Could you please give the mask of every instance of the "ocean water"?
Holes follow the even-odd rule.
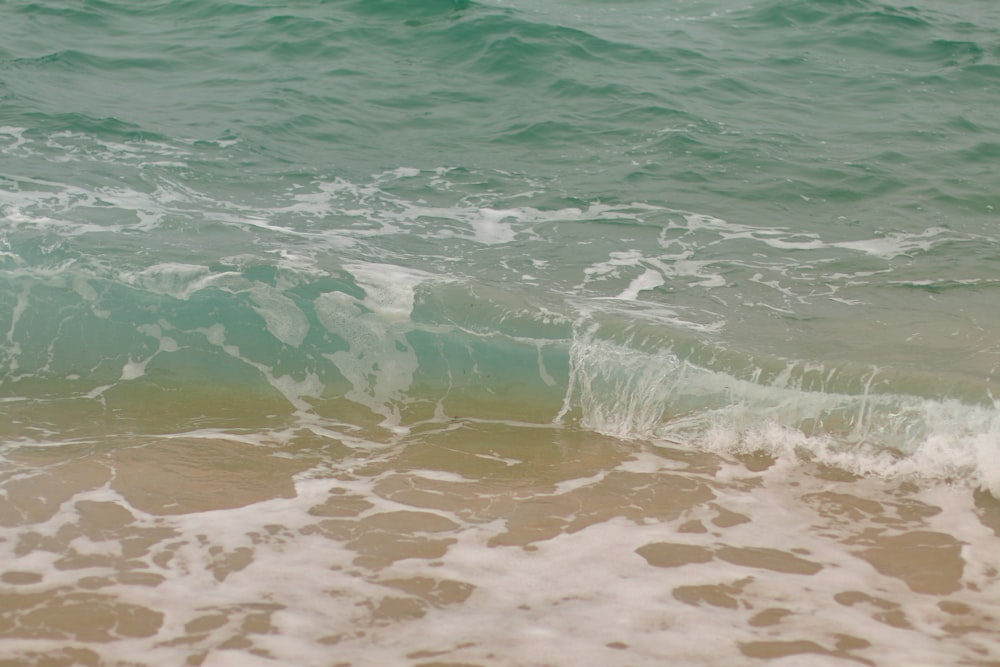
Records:
[[[0,1],[0,665],[520,665],[1000,665],[1000,30],[1000,5],[982,0],[630,0],[626,2],[490,0],[156,0]]]

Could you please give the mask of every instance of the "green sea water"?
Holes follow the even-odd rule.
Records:
[[[967,455],[969,439],[996,439],[998,244],[997,11],[982,2],[903,4],[852,1],[735,3],[546,4],[446,2],[313,2],[5,3],[2,46],[2,267],[3,393],[14,410],[60,412],[53,405],[77,402],[106,410],[119,396],[144,392],[150,402],[175,387],[262,392],[295,413],[344,397],[399,426],[408,407],[460,393],[482,406],[501,394],[515,414],[542,401],[546,418],[571,416],[622,435],[671,430],[674,416],[710,416],[738,434],[753,425],[725,410],[750,404],[777,423],[813,435],[911,452],[942,428]],[[938,423],[932,413],[949,401],[975,407],[977,426]],[[639,415],[621,414],[617,402],[636,403],[635,366],[653,375]],[[677,379],[682,372],[699,376],[704,387]]]
[[[395,452],[427,429],[488,423],[732,456],[787,456],[852,474],[1000,493],[1000,62],[1000,5],[980,0],[679,0],[675,1],[253,0],[50,1],[0,0],[0,442],[7,482],[17,485],[36,454],[57,467],[96,456],[129,457],[163,438],[210,438],[276,448],[278,458],[301,461],[293,474],[349,475],[358,452]],[[15,528],[33,514],[14,508],[0,522]],[[550,456],[574,458],[552,441]],[[210,477],[228,464],[203,462]]]

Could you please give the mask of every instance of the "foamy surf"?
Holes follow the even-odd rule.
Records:
[[[857,477],[820,465],[620,441],[561,427],[529,428],[492,422],[429,424],[392,449],[327,449],[334,442],[301,439],[289,458],[273,446],[182,435],[103,451],[95,447],[71,460],[21,447],[6,454],[23,472],[8,483],[3,508],[4,659],[35,664],[301,664],[434,664],[663,664],[664,659],[719,666],[762,660],[783,664],[934,664],[984,661],[1000,649],[993,619],[1000,506],[985,494],[973,498],[963,488]]]
[[[764,360],[724,350],[701,348],[689,338],[659,339],[634,331],[600,335],[601,326],[593,324],[579,327],[570,348],[568,390],[556,422],[573,415],[584,427],[619,438],[657,440],[731,454],[759,453],[788,460],[812,461],[861,475],[955,483],[1000,494],[998,470],[994,462],[1000,452],[1000,410],[993,403],[967,404],[955,399],[935,399],[903,392],[920,386],[921,376],[908,377],[889,369],[810,365],[779,359]]]

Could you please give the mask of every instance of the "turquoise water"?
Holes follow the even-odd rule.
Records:
[[[1000,460],[1000,5],[982,0],[630,0],[626,2],[486,0],[244,0],[52,1],[0,0],[0,561],[0,659],[16,664],[263,664],[736,665],[806,655],[807,664],[982,664],[1000,654],[996,625]]]
[[[565,419],[624,436],[669,435],[695,441],[710,427],[741,443],[761,423],[780,425],[827,443],[915,454],[934,436],[947,437],[956,473],[983,485],[1000,483],[981,463],[997,449],[998,247],[998,9],[982,2],[903,4],[860,1],[732,3],[477,3],[309,2],[4,3],[0,129],[2,393],[12,410],[59,414],[69,402],[111,410],[124,394],[160,402],[177,388],[264,393],[299,416],[346,397],[392,427],[404,427],[424,403],[470,397],[466,411],[487,410],[497,395],[512,415]],[[225,420],[208,410],[191,419]]]

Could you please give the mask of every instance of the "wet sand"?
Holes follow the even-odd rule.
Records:
[[[6,448],[0,504],[0,664],[6,665],[599,665],[1000,665],[1000,503],[984,492],[920,480],[864,478],[806,462],[708,453],[673,443],[625,442],[569,427],[455,419],[425,423],[391,442],[326,437],[308,429],[265,436],[204,430],[171,436],[145,436]]]

